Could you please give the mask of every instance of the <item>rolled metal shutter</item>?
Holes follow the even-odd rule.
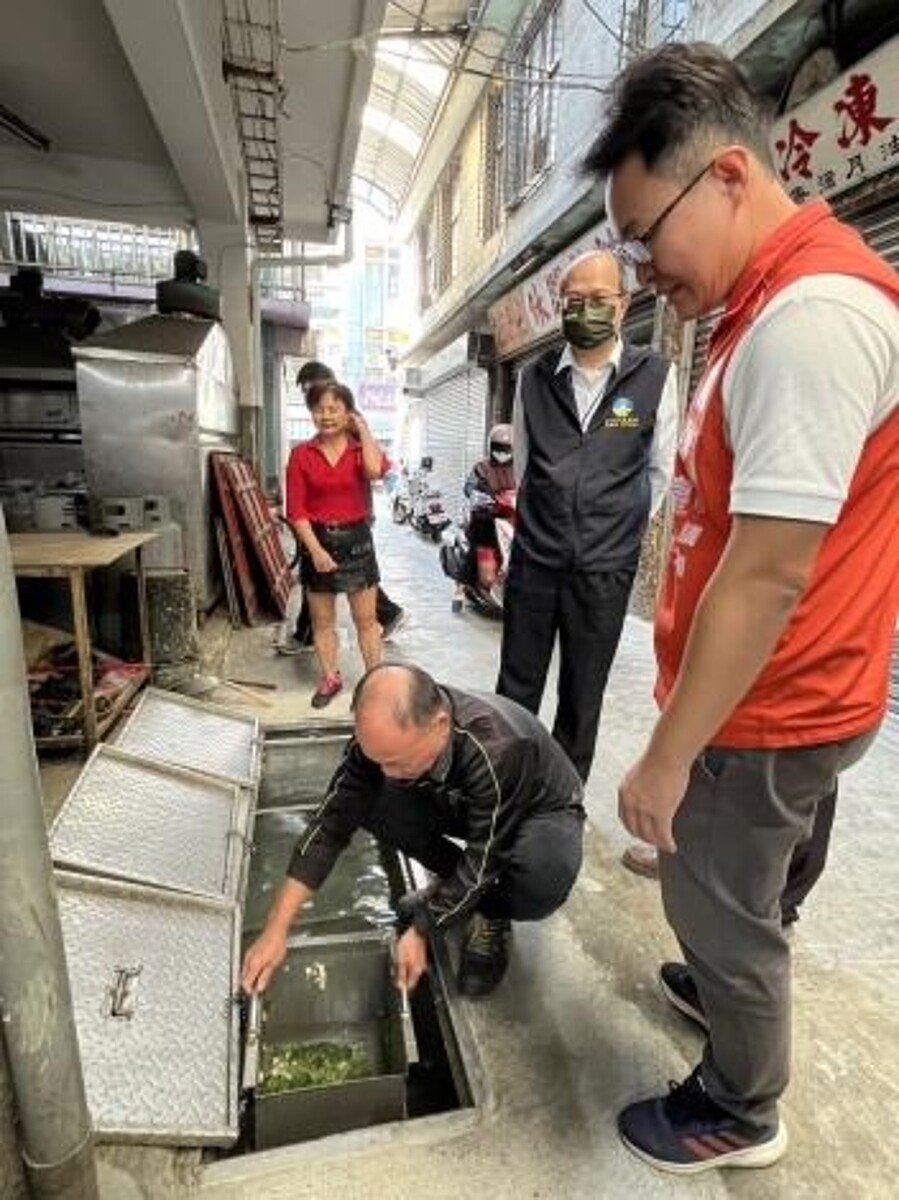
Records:
[[[428,391],[425,409],[424,453],[433,459],[432,482],[441,492],[450,515],[455,517],[461,504],[463,483],[471,469],[485,454],[488,395],[488,376],[486,370],[473,366],[469,366],[442,380]]]
[[[687,404],[691,400],[707,362],[709,345],[712,333],[723,312],[723,306],[696,321],[687,396]]]
[[[552,349],[561,351],[565,344],[563,338],[559,337],[542,341],[536,346],[531,348],[519,357],[509,362],[513,393],[519,377],[526,368],[535,363],[545,353]]]
[[[652,345],[657,301],[656,294],[645,289],[633,297],[623,323],[622,331],[625,338],[632,344],[649,347]]]
[[[848,211],[843,216],[843,210],[849,208],[848,203],[842,206],[835,206],[836,214],[858,230],[870,247],[887,260],[893,267],[899,267],[899,195],[870,208],[860,209],[856,212]]]

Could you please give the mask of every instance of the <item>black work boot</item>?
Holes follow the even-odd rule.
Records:
[[[492,919],[475,912],[472,917],[462,945],[457,980],[459,991],[467,997],[478,997],[490,994],[501,981],[507,969],[511,934],[511,921],[502,918]]]

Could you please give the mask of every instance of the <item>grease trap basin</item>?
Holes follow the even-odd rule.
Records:
[[[258,1054],[249,1055],[244,1082],[255,1089],[253,1121],[255,1149],[263,1150],[342,1131],[406,1118],[406,1059],[396,990],[390,980],[388,947],[378,935],[351,935],[295,941],[289,948],[286,961],[266,993],[261,1008]]]

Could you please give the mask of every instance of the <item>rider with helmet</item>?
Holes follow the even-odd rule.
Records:
[[[474,466],[464,485],[464,492],[471,504],[469,524],[469,541],[475,552],[477,567],[478,581],[483,588],[488,589],[496,582],[500,561],[500,554],[496,536],[495,519],[498,515],[510,516],[514,511],[516,482],[513,467],[512,424],[498,423],[491,428],[488,441],[488,455]]]

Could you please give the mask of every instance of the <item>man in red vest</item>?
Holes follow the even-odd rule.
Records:
[[[792,852],[811,830],[818,804],[834,789],[837,774],[862,756],[885,713],[899,579],[899,278],[820,200],[797,207],[783,189],[771,161],[765,111],[734,64],[711,45],[664,45],[630,65],[614,84],[608,123],[589,152],[584,168],[606,177],[608,213],[620,237],[618,254],[686,320],[726,306],[711,343],[708,365],[687,413],[672,488],[675,512],[670,554],[656,619],[657,697],[661,712],[644,753],[620,784],[619,811],[628,830],[659,849],[664,905],[686,961],[661,968],[668,999],[710,1033],[701,1065],[668,1095],[631,1104],[618,1117],[624,1144],[655,1167],[686,1174],[722,1166],[761,1167],[778,1160],[788,1142],[777,1104],[788,1082],[790,1037],[790,950],[781,928],[779,902]]]

